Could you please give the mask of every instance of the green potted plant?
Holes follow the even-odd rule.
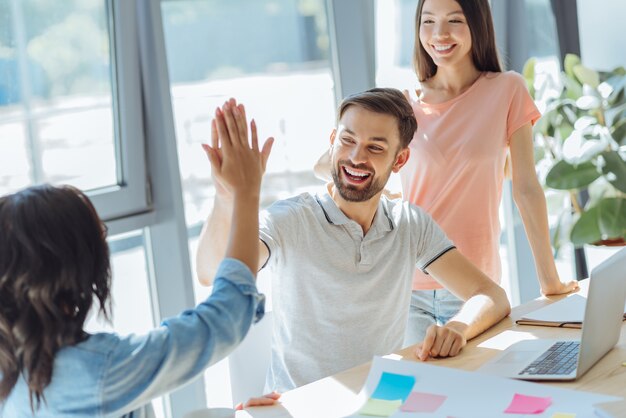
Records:
[[[554,246],[558,250],[563,236],[568,238],[577,248],[585,244],[608,245],[624,245],[626,237],[626,71],[622,66],[610,72],[597,72],[582,65],[578,56],[569,54],[564,59],[564,69],[558,80],[536,73],[537,60],[532,57],[526,64],[523,73],[530,91],[542,112],[542,116],[535,126],[535,158],[540,178],[546,188],[557,191],[556,195],[567,198],[570,203],[562,205],[558,224],[552,236]]]

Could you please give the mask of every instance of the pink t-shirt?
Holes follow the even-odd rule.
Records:
[[[528,122],[534,123],[540,116],[523,79],[519,74],[511,71],[502,73],[485,73],[466,91],[452,100],[439,104],[415,103],[413,107],[419,127],[410,145],[411,154],[407,164],[400,172],[405,199],[421,207],[432,216],[462,253],[491,278],[499,284],[501,273],[499,254],[499,206],[501,198],[507,149],[511,135]],[[421,290],[437,289],[443,287],[428,275],[416,270],[412,289]]]

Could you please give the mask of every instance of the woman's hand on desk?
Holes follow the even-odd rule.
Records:
[[[465,324],[457,323],[449,323],[443,326],[433,325],[428,328],[424,341],[418,344],[415,353],[418,358],[422,361],[426,361],[430,357],[445,357],[456,356],[466,344],[466,339],[462,330],[457,328],[461,327]]]
[[[548,296],[564,294],[579,290],[579,285],[577,281],[573,280],[566,283],[561,282],[558,278],[552,281],[551,285],[545,285],[541,282],[541,292],[544,296]]]
[[[249,407],[266,406],[274,405],[281,396],[278,392],[272,392],[261,397],[255,398],[250,398],[245,404],[241,403],[235,406],[235,410],[242,410]]]

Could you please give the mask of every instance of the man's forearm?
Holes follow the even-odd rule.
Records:
[[[207,286],[211,285],[214,276],[220,263],[225,256],[227,244],[231,231],[233,212],[233,202],[224,198],[215,197],[214,206],[202,230],[199,241],[196,256],[196,270],[199,282]],[[258,215],[255,210],[255,214],[258,223]]]
[[[489,294],[477,294],[466,301],[459,313],[452,318],[446,325],[460,332],[465,336],[466,340],[472,339],[494,325],[510,313],[510,305],[503,289],[497,286],[497,289],[492,289]]]
[[[510,306],[505,291],[490,279],[458,251],[454,249],[442,255],[429,266],[427,271],[446,288],[459,298],[466,301],[459,313],[452,318],[446,326],[454,329],[462,334],[468,340],[474,337],[493,325],[510,313]]]

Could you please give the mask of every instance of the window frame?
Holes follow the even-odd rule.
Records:
[[[112,108],[114,124],[114,138],[117,169],[117,184],[86,191],[103,220],[110,221],[148,212],[153,210],[151,199],[149,179],[146,168],[146,138],[143,123],[143,111],[141,81],[141,70],[136,25],[137,13],[135,1],[105,0],[110,44],[112,99]]]

